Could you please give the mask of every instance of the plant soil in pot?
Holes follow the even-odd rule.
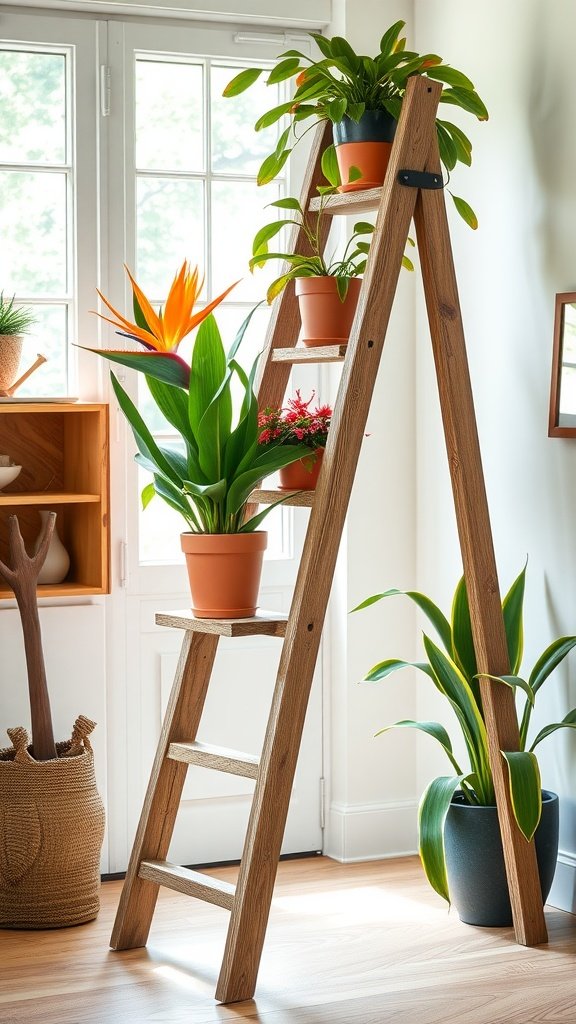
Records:
[[[347,343],[355,313],[362,281],[358,278],[349,279],[347,292],[343,301],[339,296],[336,277],[302,277],[295,280],[295,290],[298,297],[302,326],[302,339],[305,346],[310,347]]]
[[[343,184],[338,187],[338,192],[346,192],[378,187],[383,184],[388,164],[397,122],[386,110],[366,110],[357,122],[346,116],[332,127],[340,177]],[[357,168],[361,177],[352,180],[351,168]]]
[[[450,896],[461,920],[467,924],[490,927],[512,926],[512,917],[497,810],[495,806],[473,806],[466,802],[460,793],[455,793],[446,820],[444,835],[446,862]],[[542,815],[534,837],[542,892],[543,902],[547,899],[552,883],[557,861],[559,826],[559,800],[556,794],[543,790],[542,797]]]
[[[181,534],[181,543],[186,559],[194,615],[199,618],[231,619],[251,617],[255,614],[264,552],[267,545],[267,534],[264,530],[245,533],[216,535],[185,533]]]
[[[307,490],[312,490],[316,487],[322,463],[324,448],[317,448],[303,458],[280,470],[279,475],[279,489],[292,491]]]

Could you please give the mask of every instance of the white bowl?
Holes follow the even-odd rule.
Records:
[[[19,464],[5,467],[0,466],[0,491],[15,480],[21,472],[22,467]]]

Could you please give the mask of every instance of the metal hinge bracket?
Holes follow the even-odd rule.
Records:
[[[441,173],[424,172],[420,172],[408,170],[400,170],[398,173],[398,180],[400,184],[409,187],[424,189],[440,189],[444,185]]]

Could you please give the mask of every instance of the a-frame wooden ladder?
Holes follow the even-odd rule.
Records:
[[[337,196],[330,205],[331,212],[344,214],[379,209],[371,249],[350,341],[345,354],[337,349],[296,350],[299,322],[293,294],[285,292],[272,319],[267,355],[259,390],[260,407],[282,405],[291,364],[303,360],[344,360],[342,376],[319,482],[313,497],[309,526],[289,617],[262,614],[253,619],[228,622],[196,620],[185,614],[157,615],[157,623],[185,629],[182,651],[111,940],[115,950],[145,946],[160,884],[231,910],[226,947],[215,998],[226,1003],[251,998],[254,993],[309,694],[343,526],[409,228],[414,217],[421,263],[477,658],[480,671],[498,675],[509,671],[506,641],[443,191],[430,186],[441,172],[434,124],[441,86],[416,76],[409,83],[383,189]],[[264,746],[259,759],[195,742],[220,635],[274,634],[284,640]],[[237,885],[231,885],[165,862],[187,769],[192,762],[257,780]],[[512,689],[486,680],[481,685],[517,941],[530,946],[547,940],[534,846],[524,840],[513,819],[501,750],[518,750],[518,729]],[[303,203],[313,206],[324,134],[320,128],[303,192]],[[273,500],[269,492],[258,492],[255,501]],[[306,504],[301,494],[294,503]]]

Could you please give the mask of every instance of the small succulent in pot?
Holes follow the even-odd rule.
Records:
[[[15,296],[9,299],[4,299],[4,293],[0,293],[0,336],[20,335],[26,333],[36,320],[33,312],[29,309],[15,305]]]

